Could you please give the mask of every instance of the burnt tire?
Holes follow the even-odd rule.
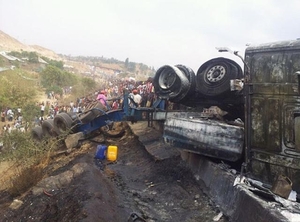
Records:
[[[54,129],[59,135],[65,133],[69,132],[71,129],[73,121],[71,117],[66,113],[60,113],[56,115],[54,119]]]
[[[53,137],[58,135],[59,134],[55,131],[54,126],[54,120],[52,119],[48,119],[46,120],[42,123],[42,127],[43,135],[49,137]]]
[[[43,138],[43,131],[41,126],[37,126],[33,128],[31,132],[32,138],[37,141],[41,141]]]
[[[188,92],[190,88],[191,84],[190,85],[189,79],[183,70],[188,70],[188,68],[184,66],[180,65],[174,66],[169,65],[165,65],[158,69],[153,80],[153,84],[155,91],[159,96],[160,98],[173,100],[177,101],[181,100],[187,93],[184,93],[185,95],[179,95],[184,92]]]
[[[243,73],[241,67],[237,63],[232,60],[224,58],[216,58],[208,61],[201,65],[197,72],[196,80],[196,84],[197,90],[201,94],[207,97],[222,97],[226,95],[231,92],[230,87],[230,80],[234,79],[243,78]]]

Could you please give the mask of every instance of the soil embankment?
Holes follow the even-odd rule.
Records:
[[[0,214],[3,221],[103,221],[107,222],[132,221],[132,212],[141,217],[141,221],[203,221],[212,221],[219,211],[202,192],[192,174],[180,158],[172,158],[161,161],[155,161],[132,133],[130,127],[126,127],[126,134],[121,138],[103,138],[103,134],[96,137],[91,141],[85,141],[80,148],[74,149],[70,154],[57,156],[48,167],[49,175],[45,176],[39,183],[22,196],[15,198],[15,204],[11,205],[13,199],[3,191],[0,196]],[[102,161],[95,159],[96,145],[102,144],[118,146],[118,159],[114,162]],[[219,221],[223,222],[227,219],[222,217]]]

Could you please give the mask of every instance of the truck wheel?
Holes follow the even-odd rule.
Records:
[[[201,65],[197,73],[196,82],[198,91],[205,96],[210,97],[218,97],[223,96],[230,92],[230,79],[242,78],[242,71],[240,67],[237,63],[232,60],[224,58],[216,58],[211,60],[210,60],[205,63]]]
[[[42,123],[42,127],[43,135],[45,136],[52,137],[57,136],[57,134],[54,129],[54,120],[52,119],[48,119],[46,120]]]
[[[37,126],[33,128],[31,134],[32,134],[32,138],[37,141],[39,141],[43,139],[43,131],[41,126]]]
[[[97,101],[97,102],[93,104],[90,108],[91,110],[84,113],[79,116],[80,121],[82,121],[84,123],[88,123],[92,121],[94,119],[100,115],[103,115],[104,113],[100,111],[100,110],[106,111],[107,111],[107,109],[102,103]],[[94,108],[98,108],[96,109],[93,109]],[[99,110],[96,110],[98,109],[101,109]]]
[[[155,89],[155,91],[161,98],[168,99],[172,99],[178,97],[181,92],[184,92],[189,90],[190,85],[189,80],[184,72],[182,72],[184,66],[179,66],[179,67],[167,65],[164,66],[158,69],[153,80],[153,84]]]
[[[73,112],[69,112],[67,113],[71,118],[72,120],[76,120],[77,118],[77,113]]]
[[[182,83],[181,87],[177,90],[181,90],[180,91],[176,97],[170,98],[170,101],[173,102],[177,103],[183,100],[193,94],[194,94],[196,86],[196,79],[194,71],[190,68],[186,66],[182,65],[178,65],[174,66],[177,67],[186,77],[188,81],[188,85],[182,85],[187,83],[186,82]]]
[[[90,122],[95,118],[96,118],[96,116],[92,111],[88,111],[88,112],[81,114],[80,117],[79,116],[81,122],[85,124],[85,123],[89,123]]]
[[[71,129],[73,121],[72,120],[70,116],[66,113],[60,113],[56,115],[54,119],[54,128],[55,130],[59,135],[67,132]]]

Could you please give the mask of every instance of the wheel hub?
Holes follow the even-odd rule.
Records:
[[[163,89],[168,89],[173,85],[176,80],[176,74],[173,72],[169,70],[165,70],[167,71],[162,72],[160,76],[159,77],[159,86]]]
[[[221,80],[225,75],[226,74],[226,70],[224,66],[218,65],[219,66],[215,66],[210,69],[207,73],[207,78],[209,82],[217,82]]]

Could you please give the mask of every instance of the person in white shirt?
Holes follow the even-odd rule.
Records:
[[[139,93],[138,95],[138,90],[135,89],[132,91],[133,95],[133,101],[136,103],[134,104],[136,107],[140,107],[140,105],[142,101],[142,97]]]
[[[40,106],[41,116],[42,118],[44,116],[45,106],[43,102]]]
[[[14,115],[13,111],[9,108],[7,111],[8,122],[9,121],[13,121]]]

